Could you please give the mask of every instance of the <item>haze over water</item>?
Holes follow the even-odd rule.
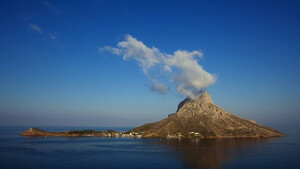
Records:
[[[128,168],[139,169],[137,168],[154,169],[166,168],[191,169],[196,168],[221,169],[240,168],[247,169],[260,168],[267,169],[286,168],[295,169],[299,167],[300,163],[298,159],[300,152],[300,135],[294,132],[290,137],[262,139],[255,138],[247,139],[145,139],[123,138],[87,137],[78,137],[74,138],[66,137],[24,137],[17,134],[29,128],[27,127],[0,127],[0,157],[1,161],[0,166],[1,169],[22,169],[37,168],[52,169],[68,168],[72,169],[81,168],[112,168],[117,169]],[[53,131],[77,129],[79,127],[40,127],[43,129]],[[91,128],[89,129],[106,130],[107,128]],[[123,130],[120,127],[115,129]]]

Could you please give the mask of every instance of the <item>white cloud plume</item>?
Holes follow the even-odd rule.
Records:
[[[135,59],[143,70],[145,74],[147,74],[147,70],[151,67],[152,67],[160,63],[160,58],[161,60],[162,55],[157,48],[154,47],[150,48],[143,44],[143,42],[139,41],[130,35],[126,35],[125,37],[125,41],[120,42],[117,44],[118,48],[114,48],[109,46],[106,46],[102,48],[99,49],[102,50],[106,50],[111,52],[116,55],[122,55],[124,60],[127,60],[131,58]]]
[[[205,71],[201,65],[200,66],[198,62],[196,57],[202,58],[203,54],[199,51],[195,50],[191,52],[183,50],[177,50],[172,54],[168,54],[160,52],[158,48],[152,47],[147,47],[143,42],[139,41],[135,38],[130,35],[126,35],[125,40],[118,43],[116,48],[108,46],[98,49],[101,51],[109,51],[113,54],[123,56],[123,60],[132,59],[136,60],[139,65],[143,70],[143,71],[149,78],[148,70],[151,68],[158,68],[162,70],[168,74],[171,80],[176,82],[177,90],[182,94],[194,99],[198,98],[201,94],[203,89],[211,85],[216,82],[216,77],[209,73]],[[165,93],[170,89],[167,85],[160,83],[152,79],[152,84],[150,88],[153,91],[157,91],[161,93]]]
[[[35,24],[28,24],[29,28],[33,30],[39,32],[37,33],[42,33],[42,29],[40,28],[41,27]]]
[[[165,60],[164,64],[165,64],[170,67],[175,67],[179,69],[179,72],[173,74],[176,82],[177,82],[177,90],[182,93],[192,98],[193,99],[195,99],[201,95],[199,91],[213,84],[216,80],[216,78],[212,75],[204,70],[202,66],[198,64],[197,60],[195,58],[196,56],[201,57],[204,55],[199,51],[193,51],[191,52],[178,50],[172,55],[168,55],[168,56]]]

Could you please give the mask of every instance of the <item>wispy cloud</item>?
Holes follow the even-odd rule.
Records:
[[[168,86],[162,83],[152,83],[150,87],[151,92],[152,91],[156,91],[160,93],[160,94],[164,94],[168,92],[169,88]]]
[[[35,24],[33,24],[29,23],[28,25],[30,29],[31,29],[41,34],[42,32],[42,31],[41,27]]]
[[[49,33],[49,38],[53,40],[56,40],[57,38],[57,32],[55,32],[50,34]]]
[[[177,86],[177,90],[182,94],[188,96],[193,99],[197,98],[201,95],[201,91],[207,87],[211,85],[216,82],[216,77],[204,70],[202,66],[198,63],[197,58],[203,58],[203,53],[197,50],[192,51],[180,50],[175,51],[173,54],[169,54],[161,52],[158,48],[154,47],[150,47],[146,46],[143,42],[139,41],[135,38],[130,35],[126,35],[125,40],[118,43],[116,49],[115,47],[105,46],[99,49],[99,51],[109,51],[113,54],[123,56],[124,60],[132,59],[136,60],[138,64],[143,70],[144,74],[152,79],[152,84],[149,90],[156,91],[161,93],[165,93],[169,88],[166,84],[160,83],[155,79],[150,77],[156,77],[149,74],[149,69],[158,69],[166,73],[171,80],[175,82]]]
[[[59,13],[59,11],[56,7],[52,5],[48,2],[47,1],[43,1],[42,4],[46,7],[52,10],[57,14]]]

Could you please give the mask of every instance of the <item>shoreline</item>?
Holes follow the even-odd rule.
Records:
[[[264,138],[285,137],[289,135],[283,135],[264,137],[260,135],[246,136],[195,136],[183,137],[185,136],[179,134],[179,136],[173,136],[169,135],[165,137],[154,137],[156,136],[149,137],[141,135],[144,133],[132,132],[131,131],[131,130],[124,132],[120,132],[112,130],[101,131],[91,130],[75,130],[56,132],[51,132],[32,127],[31,128],[25,131],[20,133],[20,135],[30,137],[111,137],[132,138],[147,138],[168,139],[222,139],[243,138]]]

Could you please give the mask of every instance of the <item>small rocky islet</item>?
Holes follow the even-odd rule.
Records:
[[[90,137],[94,136],[109,137],[123,137],[146,138],[229,138],[262,137],[282,137],[286,135],[272,128],[261,125],[252,120],[243,119],[224,110],[220,107],[213,103],[210,95],[205,91],[200,98],[194,100],[187,98],[181,102],[178,106],[177,112],[169,115],[168,117],[155,123],[149,123],[125,132],[120,132],[112,130],[103,131],[87,130],[79,130],[56,132],[45,131],[37,128],[31,128],[28,130],[19,134],[26,136],[42,136],[46,137],[50,136],[63,137]]]

